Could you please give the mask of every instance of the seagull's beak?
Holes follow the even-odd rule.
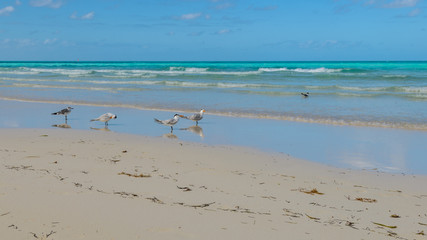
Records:
[[[183,118],[185,116],[181,115],[177,115]]]

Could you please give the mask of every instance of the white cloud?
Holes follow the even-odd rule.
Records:
[[[22,4],[20,0],[16,0],[15,3],[17,5],[21,5]]]
[[[413,7],[417,4],[419,0],[394,0],[389,3],[383,4],[383,7],[386,8],[400,8],[409,7]]]
[[[180,17],[180,19],[185,20],[191,20],[199,18],[202,14],[203,13],[191,13],[189,14],[185,14]]]
[[[75,11],[70,17],[72,19],[88,20],[93,19],[93,18],[95,14],[93,11],[91,12],[90,12],[84,15],[79,17]]]
[[[94,11],[90,12],[82,16],[81,19],[92,19],[94,16],[94,12],[92,12]]]
[[[276,5],[269,5],[271,6],[257,7],[251,7],[249,8],[257,11],[272,11],[277,9],[279,7]]]
[[[409,17],[413,17],[417,16],[421,13],[421,9],[418,8],[413,10],[408,14]]]
[[[397,8],[414,7],[420,1],[418,0],[393,0],[389,1],[381,0],[367,0],[363,3],[366,5],[372,5],[377,6],[381,8]]]
[[[48,45],[53,44],[58,41],[57,40],[56,38],[52,39],[45,39],[43,43],[44,45]]]
[[[221,35],[226,34],[232,32],[228,29],[223,29],[215,33]]]
[[[225,3],[221,4],[220,4],[215,7],[215,9],[220,10],[228,9],[229,8],[233,7],[233,4],[232,4],[228,2]]]
[[[50,0],[31,0],[30,3],[31,6],[36,7],[45,7],[56,8],[60,8],[63,4],[64,3],[60,0],[56,1]]]
[[[415,17],[421,14],[421,12],[422,12],[420,8],[415,8],[417,9],[414,9],[408,13],[406,14],[397,15],[398,18],[408,18]]]
[[[14,11],[14,7],[12,6],[8,6],[2,9],[0,9],[0,16],[2,15],[6,15]]]

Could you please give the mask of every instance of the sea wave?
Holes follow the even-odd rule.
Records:
[[[91,70],[73,69],[55,69],[35,68],[30,68],[24,67],[20,69],[22,69],[25,71],[20,73],[22,74],[27,73],[39,74],[44,73],[48,73],[62,75],[66,75],[70,77],[74,77],[85,76],[95,73],[95,70]]]
[[[291,69],[284,67],[280,68],[259,68],[259,71],[262,72],[289,72],[308,73],[329,73],[340,72],[344,70],[342,69],[332,69],[323,67],[311,69],[309,68],[297,68]]]
[[[87,84],[88,86],[95,85],[113,86],[118,85],[125,87],[150,85],[183,87],[188,88],[229,88],[256,89],[263,90],[267,92],[272,91],[292,91],[296,94],[299,94],[299,91],[308,91],[318,95],[334,95],[349,96],[353,93],[353,96],[369,96],[366,94],[371,94],[371,96],[380,96],[377,94],[390,94],[403,97],[409,97],[421,99],[427,98],[427,86],[374,86],[370,87],[338,85],[306,85],[300,86],[292,84],[286,84],[286,82],[281,82],[276,84],[270,83],[249,82],[229,81],[199,81],[147,80],[118,80],[103,78],[98,80],[71,78],[67,79],[37,78],[24,78],[0,77],[0,81],[3,81],[3,84],[14,83],[38,83],[40,88],[45,84],[54,84],[56,83],[67,84],[63,86],[71,87],[74,84],[82,85]],[[14,85],[18,87],[23,85]],[[275,92],[273,95],[277,95]]]
[[[81,90],[100,91],[116,92],[118,90],[114,88],[93,87],[73,86],[55,85],[51,85],[33,84],[15,83],[11,85],[15,87],[33,88],[37,88],[54,89],[66,89]],[[128,89],[131,90],[133,89]]]
[[[208,71],[208,68],[180,67],[171,67],[166,70],[144,69],[91,69],[87,70],[83,69],[67,69],[59,68],[55,69],[41,68],[34,68],[23,67],[10,71],[4,71],[0,72],[0,74],[27,75],[47,74],[68,76],[69,77],[93,77],[103,73],[102,77],[117,77],[121,78],[138,77],[147,77],[166,76],[189,75],[248,75],[259,74],[261,71],[227,71],[223,70],[219,71]]]
[[[293,69],[284,67],[282,68],[260,68],[252,70],[248,69],[237,70],[233,69],[219,69],[213,70],[209,68],[187,67],[170,67],[167,69],[95,69],[77,69],[55,68],[39,68],[21,67],[15,69],[12,71],[2,71],[0,74],[29,75],[45,74],[60,75],[71,77],[93,77],[102,74],[103,77],[120,77],[118,78],[141,77],[173,76],[182,75],[238,75],[242,76],[247,75],[255,75],[264,73],[281,72],[308,73],[316,74],[319,73],[335,73],[343,71],[343,69],[334,69],[322,67],[310,69],[311,68],[293,68]]]
[[[182,72],[197,73],[205,72],[210,68],[205,68],[189,67],[171,67],[170,66],[169,71],[177,71]]]

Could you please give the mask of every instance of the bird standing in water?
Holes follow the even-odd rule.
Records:
[[[54,115],[64,115],[65,117],[65,121],[67,121],[67,115],[72,112],[71,111],[73,108],[72,107],[68,107],[66,108],[54,113],[51,114]]]
[[[175,114],[173,118],[165,120],[161,120],[154,118],[155,122],[156,122],[163,125],[168,126],[172,127],[171,128],[171,132],[173,132],[173,127],[177,122],[178,124],[179,118],[180,117],[184,117],[183,115]]]
[[[306,98],[307,97],[309,96],[309,92],[305,92],[307,93],[301,93],[302,96]]]
[[[199,121],[203,119],[203,115],[205,111],[205,109],[201,109],[199,113],[196,113],[188,117],[184,116],[185,119],[187,119],[191,120],[196,121],[196,126],[198,125],[198,121]]]
[[[107,125],[108,127],[108,121],[110,121],[112,119],[116,119],[117,117],[117,115],[110,113],[106,113],[102,115],[95,119],[91,119],[90,121],[97,121],[104,122],[106,127]]]

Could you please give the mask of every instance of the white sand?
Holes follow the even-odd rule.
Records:
[[[0,129],[0,239],[219,239],[427,239],[427,212],[427,177],[338,169],[277,154],[262,153],[251,149],[225,146],[208,146],[180,141],[95,131],[27,129]],[[323,195],[303,193],[316,189]]]

